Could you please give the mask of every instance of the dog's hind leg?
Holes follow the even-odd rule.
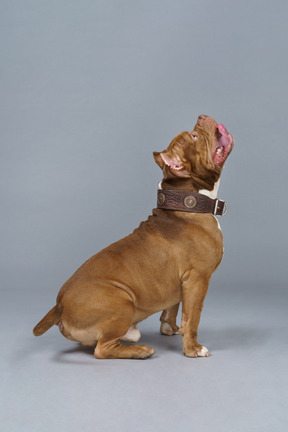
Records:
[[[96,348],[94,352],[94,356],[98,359],[145,359],[151,356],[155,353],[154,349],[146,345],[125,345],[121,344],[119,338],[110,340],[112,339],[101,338],[98,342]]]
[[[146,345],[125,345],[120,343],[120,339],[122,339],[130,327],[134,317],[135,311],[132,300],[130,304],[126,301],[123,307],[119,307],[118,311],[124,310],[126,313],[115,313],[109,317],[107,317],[102,322],[97,325],[98,341],[93,355],[98,359],[114,359],[118,358],[129,359],[144,359],[149,357],[155,353],[154,349]]]
[[[179,328],[176,323],[176,320],[179,307],[179,303],[163,311],[160,318],[161,323],[160,330],[161,334],[170,336],[176,334],[178,334]]]

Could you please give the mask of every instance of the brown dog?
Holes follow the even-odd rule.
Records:
[[[221,203],[216,198],[220,175],[225,161],[233,148],[234,140],[224,126],[207,116],[201,114],[192,132],[183,132],[173,139],[168,148],[161,153],[154,152],[154,158],[163,171],[163,178],[158,196],[158,209],[131,234],[101,251],[85,262],[63,286],[58,295],[56,304],[36,326],[32,332],[37,336],[43,334],[54,324],[58,324],[61,332],[67,338],[89,346],[96,346],[94,354],[96,358],[147,358],[155,352],[148,345],[121,345],[120,340],[136,342],[141,335],[135,325],[154,313],[164,310],[161,317],[161,332],[170,335],[178,332],[176,319],[179,304],[182,300],[182,320],[179,332],[183,335],[183,353],[189,357],[202,357],[211,355],[207,349],[198,343],[197,332],[201,311],[211,276],[221,262],[223,251],[222,234],[214,214],[222,214]]]

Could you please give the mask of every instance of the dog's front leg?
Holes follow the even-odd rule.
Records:
[[[207,348],[198,343],[197,335],[199,322],[204,301],[209,285],[210,277],[201,274],[194,270],[191,270],[185,274],[182,283],[182,316],[181,333],[183,336],[183,351],[186,356],[191,357],[208,357],[210,354]]]
[[[176,323],[176,320],[179,307],[179,303],[163,311],[160,318],[161,323],[160,330],[161,334],[167,335],[170,336],[176,334],[178,334],[179,328]]]

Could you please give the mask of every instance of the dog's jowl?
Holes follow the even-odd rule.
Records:
[[[193,130],[180,133],[172,141],[166,150],[154,153],[154,159],[163,172],[163,179],[159,186],[157,208],[133,233],[104,249],[85,262],[60,289],[56,304],[36,326],[32,332],[37,336],[42,335],[54,324],[58,325],[61,333],[67,338],[95,348],[94,354],[97,359],[112,358],[134,358],[143,359],[152,356],[155,350],[149,346],[141,344],[132,344],[140,340],[140,333],[136,325],[150,315],[163,310],[161,317],[161,333],[166,335],[181,334],[183,338],[183,353],[189,357],[205,357],[210,355],[208,350],[198,342],[197,333],[201,312],[211,276],[221,262],[223,251],[223,243],[222,234],[215,216],[224,214],[226,210],[226,203],[216,198],[222,168],[234,145],[234,140],[225,127],[207,115],[200,115]],[[176,324],[178,306],[182,300],[182,318],[180,329]],[[131,344],[121,344],[121,340]]]

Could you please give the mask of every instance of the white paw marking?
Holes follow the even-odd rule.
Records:
[[[162,322],[161,325],[160,330],[162,334],[168,335],[172,335],[174,333],[172,327],[166,322]]]
[[[129,328],[127,332],[121,339],[122,341],[127,342],[138,342],[141,336],[141,334],[137,327],[134,325]]]
[[[203,346],[201,350],[202,351],[200,351],[197,353],[198,357],[205,357],[210,356],[209,350],[205,347]]]

